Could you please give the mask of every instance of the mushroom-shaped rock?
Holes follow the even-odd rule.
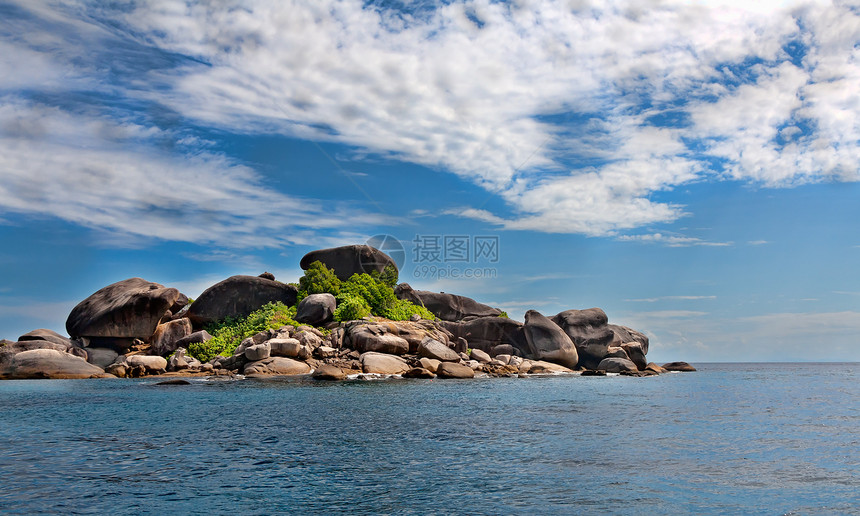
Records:
[[[474,317],[497,316],[501,314],[500,310],[478,302],[465,296],[412,289],[408,283],[401,283],[395,287],[395,295],[399,298],[417,305],[422,305],[439,318],[448,321],[459,321],[466,317]]]
[[[331,321],[336,307],[336,299],[331,293],[320,293],[307,295],[298,305],[295,320],[298,322],[315,326],[320,326]]]
[[[422,341],[418,348],[418,356],[438,360],[444,362],[459,362],[460,358],[459,354],[444,344],[430,337],[425,337]]]
[[[89,363],[82,358],[58,350],[42,348],[25,351],[16,354],[0,368],[0,378],[7,379],[80,379],[113,377],[99,367]]]
[[[359,359],[364,373],[386,374],[395,375],[402,374],[411,369],[405,360],[397,356],[388,354],[372,352],[366,352],[361,355]]]
[[[312,251],[306,254],[301,260],[300,265],[302,269],[307,270],[313,262],[319,261],[334,272],[337,277],[342,280],[347,280],[354,274],[370,273],[374,271],[381,272],[388,266],[397,267],[393,259],[381,251],[368,245],[351,245],[339,247]]]
[[[288,306],[295,304],[297,297],[297,291],[296,287],[260,277],[238,275],[226,279],[206,289],[190,306],[187,315],[194,325],[198,326],[219,321],[229,317],[244,317],[268,303],[273,302],[280,302]]]
[[[138,278],[130,278],[102,288],[81,302],[72,310],[66,322],[67,332],[73,337],[149,340],[161,319],[180,296],[178,289],[170,288]]]
[[[538,359],[556,363],[572,369],[576,367],[578,362],[578,356],[576,348],[570,338],[559,326],[535,310],[528,310],[525,315],[524,330],[531,354]]]

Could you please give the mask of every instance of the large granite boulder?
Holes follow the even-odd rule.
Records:
[[[629,358],[637,367],[641,371],[646,370],[648,363],[645,353],[642,348],[642,344],[638,342],[629,342],[623,344],[621,346]]]
[[[78,346],[72,340],[52,330],[46,329],[36,329],[18,337],[18,342],[25,341],[39,340],[53,342],[63,346],[67,349]]]
[[[238,275],[233,276],[214,285],[205,290],[190,306],[186,315],[196,327],[219,321],[228,317],[244,317],[268,303],[273,302],[281,302],[288,306],[295,304],[297,297],[297,290],[294,286],[259,277]]]
[[[311,367],[306,363],[289,358],[281,357],[270,357],[259,361],[249,363],[245,365],[244,372],[245,376],[256,375],[260,376],[279,375],[299,375],[311,373]]]
[[[686,362],[679,361],[667,363],[662,365],[662,368],[667,371],[682,372],[695,372],[696,368]]]
[[[86,348],[87,357],[86,360],[90,363],[104,369],[115,362],[119,356],[117,352],[108,348]]]
[[[412,289],[408,283],[401,283],[395,287],[395,295],[400,299],[406,300],[418,305],[422,305],[439,318],[448,321],[459,321],[467,317],[475,317],[498,316],[502,314],[500,310],[478,302],[470,298],[453,294],[432,292]]]
[[[192,334],[192,326],[191,321],[187,318],[181,318],[160,324],[156,328],[150,340],[151,349],[154,354],[161,355],[167,355],[183,345],[182,340]]]
[[[436,370],[436,374],[439,378],[454,379],[465,379],[474,377],[474,370],[469,366],[454,362],[442,362]]]
[[[436,340],[429,337],[426,337],[421,343],[417,351],[419,356],[437,360],[444,362],[459,362],[460,358],[460,355],[446,345]]]
[[[161,374],[167,371],[168,363],[164,357],[151,355],[132,355],[126,357],[126,364],[130,367],[141,367],[145,370],[147,374]]]
[[[150,339],[160,321],[180,296],[178,289],[170,288],[138,278],[130,278],[102,288],[77,305],[70,314],[66,322],[66,331],[73,337],[117,339],[140,339],[146,341]]]
[[[359,358],[363,373],[368,373],[397,375],[402,374],[411,369],[407,362],[401,357],[388,354],[372,352],[365,352]]]
[[[628,359],[615,357],[609,357],[602,360],[598,365],[596,369],[605,371],[611,373],[634,372],[638,371],[637,367],[633,362]]]
[[[45,340],[28,340],[15,342],[4,341],[3,345],[0,345],[0,367],[10,362],[18,354],[22,352],[41,349],[47,349],[54,350],[59,352],[66,353],[69,348],[62,344]]]
[[[610,346],[618,346],[623,342],[608,325],[608,318],[603,310],[599,308],[592,308],[583,310],[569,310],[561,312],[551,319],[568,335],[575,345],[579,356],[580,365],[588,369],[596,369],[602,359],[606,357]]]
[[[340,247],[318,250],[307,253],[300,261],[301,268],[307,270],[313,262],[319,261],[334,272],[337,277],[342,280],[347,280],[354,274],[370,273],[374,271],[381,272],[388,266],[397,267],[393,259],[381,251],[367,245],[350,245]]]
[[[464,338],[471,349],[479,349],[492,354],[493,350],[500,346],[509,345],[522,355],[527,355],[530,351],[523,328],[523,324],[506,317],[488,316],[461,322],[450,322],[442,321],[440,324],[456,338]]]
[[[530,354],[537,359],[556,363],[572,369],[578,365],[578,354],[574,344],[566,333],[557,325],[553,321],[534,310],[528,310],[525,315],[525,323],[523,327],[530,350]]]
[[[331,293],[321,293],[319,294],[311,294],[305,297],[298,305],[295,320],[300,323],[316,326],[320,326],[333,320],[333,315],[336,308],[336,299]]]
[[[396,327],[392,328],[387,325],[381,324],[362,324],[348,326],[348,338],[353,348],[360,352],[375,352],[396,355],[402,355],[408,353],[410,348],[409,342],[405,339],[391,332],[392,330],[396,331]]]
[[[642,333],[628,327],[612,324],[608,324],[607,327],[615,334],[616,338],[613,345],[621,345],[635,342],[640,344],[643,353],[647,354],[649,350],[649,338]]]
[[[112,377],[99,367],[89,363],[82,358],[54,349],[43,348],[24,351],[16,354],[7,362],[0,367],[0,379],[72,379],[103,378]]]

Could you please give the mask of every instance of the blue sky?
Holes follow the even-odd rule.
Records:
[[[11,339],[38,326],[63,331],[66,315],[77,302],[104,285],[135,275],[178,288],[192,297],[226,276],[270,271],[285,282],[299,278],[299,258],[309,250],[390,235],[404,243],[407,257],[400,277],[417,288],[459,293],[501,307],[518,320],[529,307],[550,315],[568,308],[603,307],[613,321],[648,333],[655,361],[860,360],[860,170],[860,9],[849,2],[659,2],[517,1],[374,2],[358,1],[180,3],[154,0],[107,2],[0,2],[0,336]],[[477,236],[498,242],[498,254],[465,261],[418,259],[414,242],[444,241],[474,243]]]

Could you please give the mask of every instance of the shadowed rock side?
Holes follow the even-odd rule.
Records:
[[[397,375],[405,378],[436,379],[569,373],[584,369],[594,375],[613,373],[630,376],[643,376],[696,369],[684,362],[672,362],[661,367],[647,361],[649,338],[634,329],[611,324],[602,309],[567,310],[549,318],[532,309],[525,313],[525,324],[502,316],[499,310],[464,296],[415,290],[403,282],[393,291],[397,297],[425,307],[438,317],[432,321],[414,314],[410,320],[394,321],[375,316],[332,323],[338,299],[330,293],[310,294],[297,305],[297,288],[274,280],[274,276],[267,273],[258,276],[233,276],[210,287],[193,303],[177,290],[134,277],[100,289],[76,306],[66,322],[72,339],[45,328],[21,335],[17,343],[0,339],[0,379],[48,378],[82,378],[243,374],[249,377],[308,375],[320,380],[342,380],[355,375]],[[366,246],[349,246],[310,252],[302,261],[303,268],[319,259],[344,279],[357,272],[380,271],[394,262],[382,253]],[[235,342],[250,333],[246,325],[261,323],[234,321],[216,332],[216,341],[207,345],[214,337],[199,327],[205,324],[244,317],[273,301],[292,307],[294,318],[272,319],[264,324],[273,326],[285,320],[292,324],[266,330]]]
[[[77,305],[70,314],[66,323],[66,329],[73,338],[79,337],[92,338],[147,339],[152,335],[159,322],[180,296],[178,289],[170,288],[138,278],[130,278],[102,288]]]
[[[502,311],[478,302],[470,298],[453,294],[432,292],[412,289],[408,283],[401,283],[394,288],[395,295],[399,298],[417,305],[422,305],[440,319],[448,321],[459,321],[468,317],[499,316]]]
[[[191,305],[186,315],[196,327],[222,320],[229,317],[243,317],[271,302],[281,302],[288,306],[295,305],[297,298],[297,290],[294,286],[263,278],[252,276],[237,275],[222,281],[206,289]]]
[[[371,273],[371,271],[383,272],[386,266],[391,266],[397,269],[395,262],[385,253],[367,245],[350,245],[340,247],[318,250],[307,253],[300,261],[300,265],[303,270],[307,270],[313,262],[319,261],[334,271],[335,275],[340,279],[345,281],[354,274]]]

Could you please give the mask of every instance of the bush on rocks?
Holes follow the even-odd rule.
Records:
[[[246,318],[229,318],[217,323],[209,325],[205,329],[214,337],[206,342],[192,343],[188,345],[188,354],[202,362],[206,362],[219,355],[230,356],[243,340],[265,330],[279,328],[286,325],[300,326],[294,319],[296,307],[287,307],[282,302],[265,304],[262,308],[253,312]]]

